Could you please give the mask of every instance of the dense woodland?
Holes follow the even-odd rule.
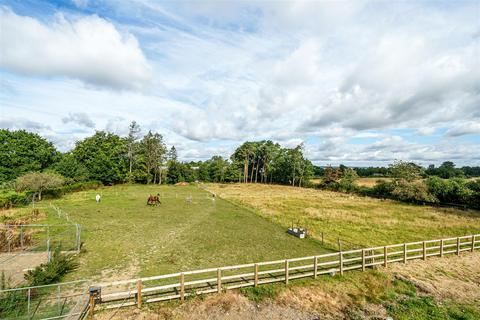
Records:
[[[315,166],[304,156],[303,145],[299,145],[294,148],[284,148],[270,140],[246,142],[237,147],[228,160],[218,155],[206,161],[184,162],[179,160],[174,146],[168,147],[161,134],[149,131],[143,136],[137,122],[132,122],[127,136],[121,137],[113,133],[98,131],[93,135],[77,142],[71,151],[64,153],[58,151],[53,144],[37,134],[21,130],[16,131],[0,130],[0,182],[3,186],[2,193],[8,192],[8,197],[18,197],[19,192],[27,193],[35,191],[37,197],[41,199],[42,191],[52,194],[75,190],[78,187],[102,184],[107,185],[121,183],[167,184],[198,181],[209,182],[275,183],[296,186],[317,187],[347,192],[354,192],[374,196],[394,198],[405,201],[448,202],[467,204],[475,206],[480,189],[478,181],[469,181],[464,178],[480,176],[480,167],[468,167],[456,168],[453,162],[448,161],[437,167],[430,165],[427,169],[412,163],[398,162],[388,167],[348,168],[343,165],[336,167],[323,167]],[[354,182],[359,177],[393,177],[391,182],[384,181],[373,188],[358,187]],[[311,180],[314,176],[322,178],[320,184],[313,185]],[[412,180],[404,177],[409,174],[413,175]],[[401,174],[395,173],[399,168],[403,168]]]

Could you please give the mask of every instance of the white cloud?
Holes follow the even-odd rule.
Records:
[[[57,14],[54,20],[47,24],[30,17],[17,15],[3,6],[0,10],[1,35],[0,40],[1,53],[0,66],[8,70],[28,75],[51,76],[63,76],[79,79],[90,85],[123,89],[140,89],[149,83],[151,74],[149,65],[140,48],[137,40],[133,35],[126,33],[120,33],[113,24],[97,16],[85,16],[68,21],[62,14]]]
[[[95,124],[91,119],[88,114],[82,112],[78,112],[76,113],[71,113],[66,117],[62,118],[62,122],[65,123],[74,123],[90,128],[95,128]]]

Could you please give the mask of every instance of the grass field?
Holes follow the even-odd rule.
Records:
[[[287,227],[293,223],[297,223],[307,228],[316,239],[321,239],[321,232],[324,232],[326,241],[334,245],[338,237],[355,245],[367,246],[391,244],[476,233],[480,232],[480,211],[464,211],[453,209],[442,209],[425,206],[410,205],[388,200],[383,200],[357,196],[335,192],[275,185],[233,184],[229,185],[209,184],[208,189],[226,199],[250,208],[262,216],[277,224]]]
[[[218,198],[214,201],[209,193],[195,186],[164,186],[126,185],[70,194],[52,202],[64,211],[68,213],[71,221],[82,225],[83,252],[80,256],[81,267],[68,278],[82,278],[123,279],[138,276],[146,276],[195,269],[323,253],[327,251],[314,239],[301,240],[286,234],[285,229],[249,211]],[[148,195],[161,193],[162,205],[155,207],[147,207],[146,202]],[[42,210],[48,211],[48,218],[42,222],[55,223],[62,222],[44,201]],[[94,199],[97,192],[102,195],[102,200],[98,205]],[[191,204],[185,200],[190,195],[193,200]]]
[[[376,185],[378,181],[390,181],[391,179],[392,178],[380,177],[367,177],[363,178],[358,178],[355,182],[356,185],[361,186],[372,187]],[[321,178],[317,178],[310,180],[310,181],[315,184],[319,184],[322,180]]]

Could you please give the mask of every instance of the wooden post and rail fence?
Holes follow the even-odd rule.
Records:
[[[398,244],[335,252],[312,256],[213,268],[175,273],[100,284],[97,287],[99,296],[95,299],[90,299],[91,305],[89,309],[92,315],[96,304],[102,309],[108,309],[129,306],[142,306],[142,304],[177,299],[182,301],[186,298],[203,294],[220,292],[245,287],[254,287],[264,284],[279,282],[288,284],[290,280],[309,277],[316,278],[320,275],[328,274],[332,275],[352,270],[365,270],[370,267],[381,266],[387,267],[388,264],[397,262],[406,263],[410,260],[420,259],[425,260],[431,256],[443,257],[448,254],[454,254],[458,255],[462,252],[472,252],[480,247],[480,234],[457,237]]]

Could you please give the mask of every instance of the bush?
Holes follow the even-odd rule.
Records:
[[[30,192],[20,192],[18,193],[12,190],[7,190],[5,191],[1,191],[0,194],[0,207],[4,208],[8,208],[16,206],[24,205],[28,204],[31,198],[32,193]]]
[[[475,192],[469,189],[465,179],[458,178],[448,179],[444,179],[437,177],[430,177],[425,182],[427,186],[430,193],[437,198],[440,202],[445,203],[465,204],[469,202],[474,193]]]
[[[411,202],[438,202],[438,199],[430,193],[428,189],[426,184],[422,181],[415,181],[409,182],[405,180],[399,180],[393,182],[393,189],[391,193],[394,198],[402,201]]]
[[[52,257],[50,261],[46,263],[42,264],[38,266],[34,269],[27,272],[24,277],[28,282],[30,287],[31,286],[45,285],[53,283],[58,282],[69,272],[74,270],[78,267],[78,263],[76,261],[75,256],[61,253],[60,247],[57,247],[54,252]]]

